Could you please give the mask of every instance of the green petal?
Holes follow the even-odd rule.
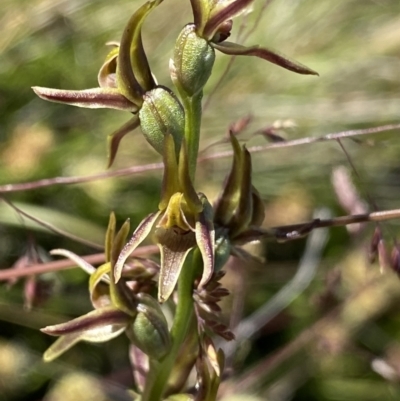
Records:
[[[91,302],[94,308],[97,309],[103,308],[107,306],[111,306],[112,304],[110,296],[110,291],[109,287],[110,281],[109,275],[111,270],[111,264],[108,262],[98,267],[94,273],[90,276],[89,283],[89,290],[90,294]],[[99,284],[102,282],[109,284],[107,286]]]
[[[179,192],[178,166],[177,159],[176,150],[174,140],[171,134],[166,134],[164,140],[163,160],[164,164],[164,169],[161,200],[159,204],[159,210],[165,210],[168,206],[170,199],[175,193]]]
[[[179,179],[180,187],[184,195],[187,205],[192,213],[200,213],[203,209],[203,205],[198,196],[193,186],[192,181],[190,177],[189,166],[189,161],[186,143],[183,139],[181,146],[178,169],[179,167]]]
[[[241,170],[242,166],[242,150],[236,137],[231,132],[230,137],[234,153],[231,170],[224,186],[224,188],[217,201],[215,207],[215,222],[222,226],[227,226],[233,215],[238,205],[240,197],[240,189],[242,174]]]
[[[191,231],[184,232],[177,227],[166,229],[160,226],[156,231],[156,237],[160,248],[161,260],[161,266],[159,279],[158,298],[159,302],[165,302],[170,296],[174,289],[184,262],[188,253],[196,244],[195,234]]]
[[[105,88],[116,88],[116,81],[115,83],[116,75],[116,70],[117,60],[119,49],[119,45],[117,45],[107,56],[105,61],[101,68],[98,74],[98,80],[100,87]]]
[[[196,241],[202,256],[203,262],[203,272],[199,287],[203,287],[210,279],[214,271],[215,259],[215,234],[213,222],[213,211],[212,207],[205,196],[201,194],[201,199],[204,207],[203,212],[199,214],[198,220],[196,222],[196,229],[195,233],[196,237]]]
[[[122,250],[116,263],[114,269],[114,273],[115,281],[118,282],[121,277],[124,264],[126,260],[136,248],[149,234],[155,222],[159,216],[161,212],[157,212],[148,215],[139,225],[136,229],[129,241]]]
[[[110,214],[109,221],[106,233],[105,242],[105,260],[110,263],[111,257],[112,245],[114,240],[116,229],[116,219],[115,214],[116,213],[112,212]]]
[[[194,24],[198,33],[202,33],[205,25],[206,25],[210,12],[210,8],[211,2],[202,0],[190,0],[192,8],[194,20]]]
[[[72,347],[81,340],[81,333],[70,333],[72,334],[65,335],[56,340],[45,352],[43,356],[44,362],[51,362]]]
[[[72,90],[64,90],[39,87],[32,87],[33,91],[41,98],[49,101],[71,105],[79,107],[95,109],[100,108],[107,108],[114,109],[136,113],[138,111],[138,107],[121,94],[117,89],[105,88],[96,88],[78,91]]]
[[[141,105],[143,101],[142,97],[145,92],[155,87],[155,83],[152,77],[146,56],[143,49],[141,34],[141,29],[145,19],[152,9],[161,3],[162,0],[155,0],[146,3],[135,12],[129,21],[123,33],[121,41],[117,64],[117,79],[118,87],[125,96],[137,105]]]
[[[239,203],[234,216],[230,224],[230,235],[232,238],[244,230],[249,226],[253,216],[253,197],[251,179],[252,181],[252,175],[251,156],[248,150],[244,146],[243,148],[242,162],[240,170],[241,171],[240,194]]]
[[[92,335],[95,338],[96,329],[100,334],[110,329],[102,330],[102,329],[109,326],[118,326],[116,327],[126,326],[131,318],[125,313],[114,307],[106,307],[104,308],[95,310],[68,322],[46,327],[40,330],[46,334],[58,336],[72,333],[85,333],[90,331],[92,333],[88,333],[88,336]]]
[[[319,75],[317,72],[298,62],[291,60],[279,52],[257,46],[247,47],[237,44],[230,42],[223,42],[218,44],[212,43],[212,46],[223,53],[229,55],[233,55],[254,56],[268,61],[272,63],[299,74],[310,75]]]
[[[263,200],[261,198],[259,193],[256,188],[252,187],[253,209],[253,215],[249,226],[253,226],[257,227],[261,226],[265,218],[265,208]]]

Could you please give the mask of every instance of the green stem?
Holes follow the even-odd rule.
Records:
[[[192,290],[195,271],[191,255],[186,260],[179,277],[178,284],[178,300],[173,325],[171,330],[172,344],[170,352],[158,363],[154,362],[150,364],[150,369],[141,401],[161,401],[171,372],[181,346],[184,342],[190,324],[193,311],[193,305]]]
[[[189,173],[192,180],[194,183],[194,180],[196,169],[198,152],[199,148],[200,132],[202,112],[202,108],[201,103],[203,95],[202,90],[199,93],[191,97],[186,96],[182,96],[182,100],[185,113],[185,136],[186,144],[188,149],[189,163]]]

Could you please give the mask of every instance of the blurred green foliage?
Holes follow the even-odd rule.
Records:
[[[281,134],[290,139],[399,122],[400,98],[400,2],[396,0],[339,0],[335,2],[312,0],[272,0],[264,10],[262,2],[255,2],[254,12],[237,19],[233,35],[250,30],[260,14],[262,18],[245,43],[271,46],[320,72],[320,78],[299,76],[257,59],[241,57],[234,62],[215,95],[208,99],[230,59],[219,53],[213,76],[206,88],[205,101],[210,100],[205,111],[202,143],[205,147],[223,138],[230,123],[250,114],[254,117],[245,137],[249,146],[266,144],[264,137],[250,134],[279,120],[292,120],[296,125]],[[97,87],[96,74],[107,52],[104,42],[118,39],[128,18],[140,1],[2,0],[0,20],[0,185],[60,176],[82,176],[104,171],[106,164],[106,136],[130,117],[126,114],[101,110],[88,110],[47,103],[33,96],[32,85],[69,89]],[[361,235],[352,238],[344,228],[332,229],[324,258],[310,287],[264,328],[237,365],[236,382],[241,383],[243,373],[281,347],[294,342],[321,319],[327,319],[316,341],[310,341],[273,369],[254,372],[252,385],[235,391],[246,395],[230,396],[235,387],[229,380],[223,390],[226,400],[267,400],[397,400],[400,396],[400,322],[397,305],[400,289],[395,276],[379,281],[378,267],[367,267],[365,252],[373,227],[368,227]],[[9,288],[3,283],[0,288],[0,401],[47,400],[127,399],[123,387],[131,384],[126,339],[118,338],[100,346],[80,344],[58,362],[47,365],[41,362],[41,354],[53,340],[37,331],[40,327],[87,312],[89,305],[86,274],[76,270],[47,274],[42,278],[53,282],[50,300],[29,312],[23,308],[23,280]],[[121,221],[130,216],[133,226],[157,206],[161,175],[158,171],[122,178],[105,179],[77,185],[58,185],[3,195],[9,200],[62,229],[89,240],[100,243],[111,209]],[[335,214],[343,214],[329,179],[333,167],[349,163],[335,141],[269,151],[254,155],[254,183],[266,201],[267,225],[296,223],[310,219],[315,208],[326,205]],[[355,182],[363,198],[369,194],[380,209],[399,208],[399,130],[361,138],[361,142],[343,141],[361,178]],[[293,243],[264,245],[257,250],[268,259],[268,264],[249,266],[239,275],[235,269],[227,275],[226,285],[236,290],[237,277],[246,291],[243,308],[246,316],[266,302],[293,276],[304,248],[304,240]],[[45,251],[61,246],[83,255],[95,250],[32,225],[3,202],[0,206],[0,268],[10,267],[25,251],[32,240]],[[144,28],[145,47],[159,82],[170,87],[168,64],[175,38],[190,16],[189,3],[182,0],[167,0],[151,15]],[[125,138],[113,169],[161,161],[137,131]],[[198,186],[210,196],[216,194],[230,163],[227,158],[204,162],[198,173]],[[362,301],[356,303],[361,322],[329,314],[332,307],[355,298],[361,292],[380,308],[372,314]],[[397,222],[384,224],[384,232],[391,237],[398,236]],[[362,286],[374,278],[379,282],[365,291]],[[341,278],[329,287],[333,271]],[[229,148],[221,145],[210,148],[209,153]],[[99,392],[93,399],[88,394],[95,389]],[[388,299],[380,300],[380,290]]]

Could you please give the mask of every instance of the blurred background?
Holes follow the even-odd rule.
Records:
[[[48,250],[64,247],[83,256],[96,253],[96,249],[55,234],[19,214],[4,199],[24,211],[76,236],[101,245],[110,211],[115,210],[120,223],[130,216],[133,226],[157,207],[162,170],[155,170],[72,185],[51,185],[9,193],[6,184],[24,183],[46,178],[86,176],[106,171],[106,137],[131,117],[119,111],[81,109],[47,102],[35,97],[30,86],[76,89],[97,87],[97,73],[108,51],[105,42],[119,39],[128,18],[142,2],[137,1],[2,0],[0,20],[0,219],[0,269],[23,266],[28,251],[35,249],[37,261],[50,261]],[[245,248],[260,258],[251,263],[230,262],[224,284],[233,292],[223,309],[232,326],[237,328],[238,342],[225,347],[228,357],[227,379],[220,390],[224,401],[355,400],[400,400],[400,286],[397,275],[389,271],[382,275],[378,263],[369,264],[368,251],[375,225],[315,231],[314,236],[289,243],[268,242]],[[272,0],[265,3],[257,1],[250,12],[235,20],[232,40],[247,45],[258,44],[276,49],[318,71],[320,77],[300,76],[255,58],[237,57],[227,71],[231,58],[218,53],[213,75],[206,87],[201,149],[203,158],[230,148],[224,140],[229,125],[251,116],[249,124],[239,138],[250,147],[355,129],[400,123],[400,2],[396,0],[338,0],[334,2],[311,0]],[[44,364],[40,355],[55,340],[41,333],[39,328],[83,314],[91,309],[87,288],[87,275],[78,269],[47,273],[34,279],[11,280],[0,283],[0,401],[124,400],[132,379],[127,351],[128,341],[122,336],[103,345],[80,343],[54,363]],[[337,141],[269,149],[253,154],[253,180],[266,204],[265,227],[304,222],[318,214],[326,217],[377,210],[400,208],[400,148],[399,129],[341,141],[346,153]],[[192,19],[189,1],[167,0],[153,12],[145,23],[143,35],[148,58],[159,83],[171,87],[168,65],[175,39],[184,25]],[[161,161],[137,131],[125,137],[112,171]],[[198,170],[197,187],[211,199],[216,197],[231,162],[227,157],[204,160]],[[400,232],[397,220],[380,225],[389,251]],[[32,299],[33,287],[38,297]]]

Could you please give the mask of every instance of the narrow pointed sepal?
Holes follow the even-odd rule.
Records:
[[[186,257],[189,252],[196,244],[195,234],[191,231],[187,231],[185,232],[178,227],[174,227],[168,228],[158,227],[156,231],[156,237],[160,249],[161,261],[161,266],[159,279],[158,296],[159,303],[165,302],[170,296],[174,289]]]
[[[302,64],[292,60],[280,53],[279,52],[257,46],[247,47],[235,43],[229,42],[223,42],[217,44],[212,42],[212,46],[223,53],[229,55],[250,56],[254,56],[268,61],[272,63],[299,74],[308,75],[320,75],[315,71]]]
[[[64,256],[64,257],[69,259],[74,262],[77,266],[81,267],[84,271],[90,275],[94,273],[96,271],[95,267],[91,265],[82,258],[79,256],[70,251],[63,249],[55,249],[50,251],[50,254],[53,255]]]
[[[252,173],[251,156],[249,151],[243,146],[242,162],[240,170],[241,174],[240,191],[240,196],[238,205],[233,218],[230,224],[230,234],[233,238],[248,227],[252,220],[253,214],[253,197],[251,179]]]
[[[167,208],[171,198],[175,193],[179,192],[179,181],[177,178],[179,175],[178,170],[178,166],[176,150],[174,140],[171,134],[167,133],[164,138],[163,160],[164,166],[164,171],[163,178],[161,199],[159,205],[159,210],[164,210]]]
[[[139,225],[136,229],[129,241],[122,250],[114,267],[114,278],[117,283],[121,277],[124,264],[126,260],[131,254],[149,234],[152,229],[155,222],[159,216],[161,212],[156,212],[148,215]]]
[[[215,264],[215,232],[213,222],[213,210],[211,205],[202,193],[200,196],[203,206],[203,212],[199,213],[198,219],[196,222],[196,229],[195,233],[196,237],[196,242],[202,255],[203,263],[203,271],[201,280],[199,284],[199,288],[202,288],[210,279],[214,272]]]
[[[120,110],[134,113],[138,112],[138,106],[134,104],[115,89],[107,88],[94,88],[80,91],[70,90],[63,90],[39,87],[31,87],[36,94],[36,95],[45,100],[60,103],[71,105],[79,107],[95,109],[100,108],[107,108]]]
[[[62,336],[55,341],[43,354],[43,360],[46,362],[50,362],[54,360],[71,348],[77,343],[81,340],[81,333],[73,333],[66,335]]]
[[[151,74],[147,59],[143,49],[141,34],[141,28],[147,16],[154,7],[161,3],[162,0],[156,0],[154,1],[149,1],[140,7],[133,15],[129,21],[125,29],[121,40],[117,63],[117,77],[118,89],[129,99],[136,104],[141,105],[142,101],[142,97],[145,92],[153,88],[155,84]]]
[[[98,82],[101,88],[117,88],[116,75],[116,71],[117,59],[119,51],[119,44],[113,44],[114,48],[107,56],[105,61],[99,71],[98,76]]]
[[[65,323],[44,327],[41,331],[47,334],[57,336],[72,333],[86,333],[94,338],[96,337],[96,331],[100,337],[104,336],[104,332],[108,333],[114,331],[114,326],[118,329],[127,325],[130,319],[128,315],[113,306],[92,311],[84,315]]]
[[[187,141],[183,140],[180,152],[179,161],[179,182],[183,192],[186,203],[192,213],[200,213],[203,209],[203,205],[196,192],[193,185],[192,181],[190,177],[189,166],[190,163],[188,153],[186,142]]]
[[[121,141],[125,135],[134,130],[140,125],[140,121],[137,115],[136,115],[120,128],[116,131],[108,136],[107,140],[108,154],[108,163],[107,168],[111,167],[114,161]]]
[[[230,132],[230,138],[233,149],[233,156],[232,167],[224,185],[223,190],[218,199],[215,206],[215,222],[222,226],[228,225],[238,205],[240,198],[240,190],[242,175],[242,167],[243,151],[236,137]]]
[[[101,332],[97,330],[97,334],[95,331],[81,332],[76,332],[63,335],[54,342],[45,352],[42,359],[46,362],[50,362],[58,357],[71,348],[80,341],[97,342],[105,342],[110,340],[120,335],[126,329],[125,325],[123,326],[108,326]]]

